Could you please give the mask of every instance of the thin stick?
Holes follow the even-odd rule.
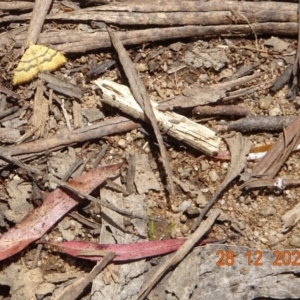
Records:
[[[180,262],[191,250],[195,245],[205,234],[212,226],[217,218],[220,214],[222,210],[216,209],[209,216],[205,221],[203,221],[196,231],[188,238],[182,246],[180,246],[176,253],[169,259],[163,264],[160,267],[153,276],[145,285],[141,290],[139,296],[139,300],[145,299],[151,290],[158,281],[162,278],[166,271]]]
[[[55,300],[65,300],[63,299],[73,300],[78,299],[78,298],[89,284],[93,281],[96,277],[106,266],[113,258],[115,254],[111,252],[104,257],[103,258],[100,263],[97,264],[89,274],[84,277],[82,277],[77,280],[67,287],[56,297],[55,296]]]
[[[166,150],[163,141],[151,103],[144,85],[138,75],[136,70],[125,49],[121,42],[109,28],[108,30],[111,40],[111,41],[119,56],[119,58],[130,85],[131,90],[134,97],[140,106],[143,110],[145,114],[152,126],[154,130],[159,146],[165,170],[167,174],[168,179],[170,188],[169,191],[171,195],[175,195],[175,189],[173,181],[172,176],[171,170]]]

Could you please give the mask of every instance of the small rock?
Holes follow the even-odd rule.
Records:
[[[298,236],[292,236],[290,243],[291,246],[296,248],[300,248],[300,237]]]
[[[118,144],[121,148],[125,149],[127,147],[127,143],[126,140],[121,138],[118,142]]]
[[[267,96],[260,99],[259,102],[259,106],[261,109],[265,109],[265,110],[269,109],[271,104],[273,100],[272,96],[271,95],[267,95]]]
[[[237,223],[240,229],[243,230],[246,228],[245,223],[240,221],[240,222]]]
[[[209,165],[207,161],[205,160],[203,160],[200,162],[201,168],[202,171],[206,171],[209,167]]]
[[[185,200],[187,201],[183,201],[177,208],[175,205],[171,205],[171,207],[172,211],[176,213],[179,212],[183,212],[187,210],[190,206],[191,204],[189,200]]]
[[[206,197],[203,193],[199,193],[197,196],[196,200],[195,200],[198,206],[201,208],[205,207],[205,205],[206,205],[208,201]]]
[[[260,237],[259,239],[262,243],[267,244],[268,243],[268,239],[264,238],[265,237]]]
[[[136,69],[140,72],[144,72],[148,70],[148,66],[144,63],[140,63],[136,64]]]
[[[159,64],[155,61],[150,61],[148,64],[149,72],[153,73],[154,72],[158,70],[159,68]]]
[[[187,208],[186,213],[187,215],[192,217],[195,216],[199,215],[200,214],[199,210],[195,207],[191,207],[191,206]]]
[[[95,108],[90,108],[88,109],[82,109],[82,114],[88,121],[88,122],[92,123],[93,122],[104,118],[104,115],[99,109]]]
[[[216,182],[219,178],[219,177],[215,170],[213,168],[208,174],[212,182]]]
[[[183,234],[187,234],[189,231],[189,227],[187,225],[183,225],[181,228],[181,233]]]
[[[47,295],[51,295],[55,288],[55,285],[51,283],[42,283],[37,289],[35,293],[37,298],[37,299],[41,299],[45,297]]]
[[[275,208],[271,206],[264,206],[266,207],[262,207],[259,212],[260,215],[266,217],[274,215],[276,212]]]
[[[181,215],[180,217],[180,221],[181,223],[185,223],[187,220],[187,216],[185,215]]]
[[[199,77],[199,81],[203,83],[206,83],[207,82],[209,78],[207,74],[200,74]]]
[[[276,107],[269,110],[269,115],[272,116],[276,116],[281,115],[281,110],[278,108]]]
[[[180,51],[181,47],[182,49],[182,44],[181,42],[177,42],[175,43],[174,43],[170,45],[169,46],[170,49],[176,52]]]

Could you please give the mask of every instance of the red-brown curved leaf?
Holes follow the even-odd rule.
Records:
[[[67,213],[79,203],[76,200],[76,194],[72,197],[59,188],[50,193],[43,203],[41,207],[31,211],[22,221],[3,235],[0,239],[0,261],[20,251],[32,242],[40,238],[59,220]],[[122,162],[117,164],[101,167],[84,174],[75,179],[68,181],[68,184],[82,192],[89,193],[102,183],[106,178],[110,176],[124,164]]]

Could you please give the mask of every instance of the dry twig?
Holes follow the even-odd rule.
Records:
[[[143,110],[147,118],[151,124],[158,142],[161,154],[164,167],[167,174],[169,186],[169,191],[171,195],[175,195],[175,189],[172,177],[172,174],[167,153],[157,122],[152,106],[145,87],[143,83],[139,77],[135,68],[126,51],[121,42],[109,28],[108,30],[109,34],[113,45],[118,53],[121,64],[129,82],[131,90],[135,99]]]

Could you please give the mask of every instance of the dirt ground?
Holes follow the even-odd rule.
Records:
[[[126,197],[126,181],[128,161],[133,158],[136,163],[136,174],[134,190],[131,194],[135,202],[139,196],[146,216],[161,218],[164,222],[144,221],[143,239],[159,240],[189,237],[195,220],[224,180],[230,166],[230,158],[210,157],[163,132],[163,136],[177,193],[172,198],[168,193],[165,174],[158,145],[150,126],[131,117],[130,118],[143,126],[125,132],[83,142],[73,143],[29,157],[24,156],[24,163],[61,180],[78,160],[79,164],[68,177],[74,178],[98,165],[103,166],[125,161],[118,176],[111,178],[93,192],[93,196],[105,199],[119,195]],[[276,92],[271,92],[270,87],[294,59],[297,47],[296,38],[260,36],[256,39],[252,37],[233,38],[225,37],[206,39],[197,37],[143,44],[126,48],[145,86],[151,100],[158,102],[180,95],[185,88],[198,89],[234,79],[235,74],[243,67],[252,66],[250,74],[263,74],[243,85],[236,86],[234,90],[249,87],[257,87],[253,92],[232,100],[219,101],[210,106],[231,105],[248,109],[248,116],[297,116],[300,104],[298,97],[291,101],[286,100],[287,85]],[[68,55],[66,64],[52,73],[56,77],[79,87],[83,93],[81,97],[67,96],[55,91],[39,78],[17,86],[12,85],[13,74],[19,62],[18,50],[13,43],[0,45],[0,62],[1,70],[0,85],[16,93],[19,97],[1,92],[0,99],[1,112],[16,106],[15,112],[0,119],[3,135],[1,146],[5,148],[13,147],[19,138],[31,131],[20,143],[26,143],[40,139],[47,139],[69,126],[70,130],[88,126],[119,116],[129,117],[119,110],[101,102],[101,96],[93,80],[98,78],[110,80],[128,86],[128,81],[113,49],[104,49]],[[228,245],[245,246],[257,250],[274,250],[295,249],[300,248],[300,228],[298,223],[284,231],[283,216],[298,204],[299,188],[295,185],[279,191],[266,188],[251,190],[239,190],[240,181],[238,176],[218,198],[212,209],[220,208],[222,216],[206,235]],[[21,299],[16,290],[25,286],[22,299],[49,299],[78,276],[87,274],[95,266],[95,262],[72,257],[50,246],[43,246],[36,262],[37,245],[33,242],[26,248],[1,262],[0,277],[0,299]],[[44,199],[56,188],[55,184],[12,164],[2,164],[0,174],[0,233],[1,237],[11,228],[18,225],[28,213],[42,205]],[[78,240],[99,243],[107,220],[103,221],[103,211],[100,206],[83,199],[69,214],[65,214],[42,238],[54,242]],[[191,108],[186,109],[175,107],[176,112],[214,131],[221,139],[219,152],[224,153],[228,148],[223,138],[233,135],[234,131],[227,130],[228,126],[236,121],[238,117],[228,115],[200,116],[193,114]],[[242,134],[251,141],[252,152],[274,143],[282,131],[271,131],[258,130]],[[40,80],[45,88],[43,93],[49,107],[39,132],[32,131],[34,124],[35,96]],[[277,175],[281,178],[299,179],[299,154],[296,150],[289,156]],[[89,77],[88,72],[99,64],[112,60],[117,61],[99,75]],[[138,230],[129,218],[124,218],[121,227],[132,234],[136,234]],[[12,24],[0,23],[0,33],[5,33],[14,28]],[[249,159],[244,171],[250,173],[258,161]],[[81,110],[80,122],[75,125],[74,104]],[[91,299],[92,284],[80,299]],[[44,30],[56,29],[58,25],[54,22],[45,24]],[[59,29],[70,26],[80,26],[80,24],[62,24]],[[130,204],[123,203],[123,208],[130,208]],[[15,277],[20,281],[20,286],[16,286]],[[93,224],[89,227],[84,220]],[[112,237],[108,241],[119,239]],[[25,278],[29,270],[31,275]]]

